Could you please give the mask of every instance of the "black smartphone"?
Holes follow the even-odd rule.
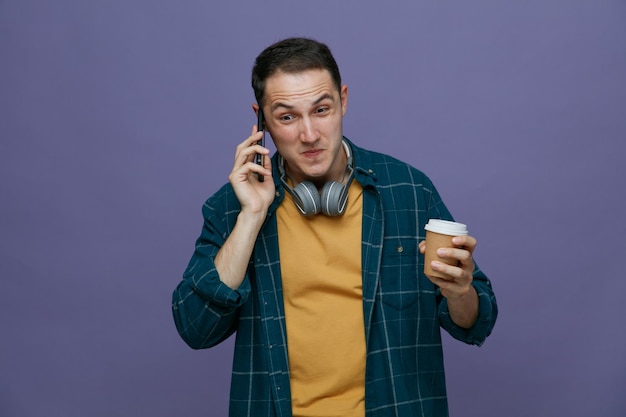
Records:
[[[264,117],[263,112],[259,106],[257,113],[257,129],[264,132],[263,133],[261,140],[256,143],[262,146],[265,147],[265,138],[264,121]],[[264,155],[260,154],[256,154],[255,157],[254,162],[259,165],[263,166],[264,160]],[[258,173],[258,178],[259,182],[264,182],[264,176]]]

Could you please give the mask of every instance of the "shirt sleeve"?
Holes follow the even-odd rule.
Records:
[[[238,308],[245,303],[250,293],[250,285],[247,276],[238,289],[231,289],[221,281],[214,263],[214,259],[233,227],[228,220],[232,216],[228,216],[228,207],[220,207],[219,211],[214,204],[219,200],[215,197],[206,201],[203,208],[204,225],[200,236],[196,241],[194,253],[184,273],[183,278],[172,294],[172,309],[175,325],[180,335],[189,346],[195,349],[211,347],[226,339],[237,329]],[[227,198],[223,195],[222,200]]]
[[[498,311],[494,292],[489,278],[475,265],[472,284],[475,288],[479,298],[479,309],[477,321],[471,328],[467,329],[457,326],[451,319],[446,298],[442,296],[439,289],[437,289],[439,302],[438,309],[438,313],[441,326],[454,338],[463,342],[480,346],[491,333],[496,321]],[[443,202],[437,190],[429,180],[427,183],[431,193],[428,205],[428,214],[427,218],[437,218],[454,221],[454,219]]]
[[[442,297],[439,306],[439,317],[441,325],[452,337],[466,343],[481,346],[485,340],[491,333],[496,321],[498,311],[495,296],[489,280],[476,265],[472,284],[476,290],[479,300],[479,306],[478,317],[475,323],[471,328],[467,329],[457,326],[451,319],[446,298]]]

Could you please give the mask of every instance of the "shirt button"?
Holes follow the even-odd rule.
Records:
[[[402,247],[401,245],[397,247],[397,251],[398,253],[402,253],[403,251],[403,245]]]

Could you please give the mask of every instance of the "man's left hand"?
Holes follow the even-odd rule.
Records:
[[[471,285],[473,279],[474,263],[472,255],[477,243],[476,239],[470,236],[457,236],[452,239],[454,247],[444,248],[437,249],[437,255],[442,258],[452,259],[457,266],[449,265],[436,261],[432,261],[432,269],[442,273],[446,278],[427,276],[432,282],[440,288],[443,296],[450,299],[460,298],[465,296],[473,289]],[[422,241],[419,245],[420,251],[423,255],[426,247],[426,241]]]

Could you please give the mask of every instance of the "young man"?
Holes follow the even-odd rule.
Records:
[[[440,333],[441,326],[457,339],[480,346],[495,325],[497,307],[489,279],[474,265],[472,254],[477,242],[472,236],[456,237],[452,248],[441,248],[438,255],[456,260],[458,267],[436,262],[431,266],[447,278],[426,277],[423,272],[424,226],[429,218],[453,219],[425,174],[391,157],[359,148],[343,136],[342,121],[347,109],[348,89],[342,83],[335,60],[324,43],[293,37],[270,46],[257,57],[251,79],[257,102],[252,108],[265,114],[265,129],[270,132],[278,153],[269,159],[269,150],[257,144],[263,135],[254,125],[250,136],[238,145],[229,182],[203,205],[204,225],[193,256],[173,296],[173,314],[180,336],[195,349],[212,347],[236,332],[230,403],[230,416],[345,416],[444,416],[448,414]],[[263,165],[253,163],[256,153],[265,156]]]

